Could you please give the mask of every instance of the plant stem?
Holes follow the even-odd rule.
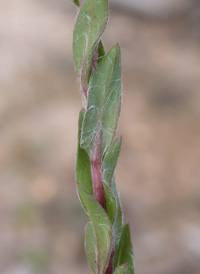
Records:
[[[78,148],[76,166],[76,177],[78,194],[82,205],[89,217],[86,234],[86,252],[89,264],[94,273],[100,274],[134,274],[133,254],[130,236],[130,230],[128,225],[123,225],[122,211],[118,193],[115,184],[115,170],[121,146],[121,139],[116,139],[115,135],[121,107],[122,90],[121,73],[121,57],[119,45],[112,47],[106,54],[101,37],[103,32],[107,24],[109,13],[109,0],[72,0],[75,5],[79,7],[79,14],[77,18],[74,30],[73,45],[73,53],[76,67],[80,74],[81,89],[84,108],[80,113],[79,123]]]
[[[111,254],[110,259],[108,266],[108,267],[105,274],[112,274],[114,270],[113,269],[113,261],[115,253],[115,245],[113,242],[113,246]]]
[[[91,158],[91,168],[92,172],[93,188],[94,196],[95,200],[99,202],[102,206],[105,210],[106,209],[106,205],[104,191],[102,180],[101,171],[101,154],[100,156],[101,148],[101,142],[100,131],[99,129],[99,134],[97,134],[97,136]]]

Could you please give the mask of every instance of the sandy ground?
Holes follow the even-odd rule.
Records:
[[[84,253],[84,227],[87,220],[77,198],[74,182],[74,167],[76,151],[77,127],[78,113],[81,108],[78,77],[73,64],[71,43],[76,10],[70,1],[36,0],[0,1],[0,56],[1,60],[0,81],[0,274],[61,274],[65,273],[78,274],[91,274]],[[116,42],[120,43],[122,53],[124,92],[123,107],[117,134],[123,134],[123,145],[116,176],[125,215],[125,221],[130,222],[135,253],[136,274],[200,274],[200,91],[200,11],[196,9],[181,17],[166,20],[140,17],[127,12],[112,8],[110,21],[104,35],[105,46],[107,50]]]

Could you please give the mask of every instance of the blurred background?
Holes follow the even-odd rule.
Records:
[[[126,222],[130,222],[135,255],[136,274],[200,274],[200,4],[198,0],[112,0],[110,21],[103,37],[106,49],[119,42],[121,47],[124,90],[123,106],[117,134],[123,134],[123,144],[116,174],[118,188],[120,192]],[[78,113],[82,106],[79,90],[79,81],[72,58],[72,36],[77,10],[70,0],[0,0],[0,7],[0,198],[0,274],[91,274],[84,253],[84,229],[87,219],[78,200],[75,188],[74,169],[77,140],[77,129]]]

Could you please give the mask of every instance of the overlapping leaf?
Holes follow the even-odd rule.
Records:
[[[76,181],[85,188],[90,195],[93,195],[93,187],[91,175],[91,171],[90,160],[88,155],[86,151],[80,147],[80,140],[82,125],[85,113],[85,112],[83,109],[80,113],[79,118],[79,127],[78,142],[78,146],[76,162]]]
[[[121,139],[114,140],[115,133],[119,116],[121,105],[121,60],[120,51],[118,46],[114,46],[106,56],[103,44],[101,39],[101,35],[106,25],[108,17],[108,0],[88,0],[82,1],[80,6],[79,0],[72,0],[73,3],[80,8],[79,14],[76,21],[73,39],[73,47],[74,59],[77,70],[81,73],[81,84],[84,96],[84,102],[87,102],[87,110],[80,111],[79,126],[78,151],[77,153],[76,170],[77,189],[82,204],[89,218],[86,234],[86,252],[90,266],[95,274],[105,274],[110,258],[113,242],[115,245],[114,267],[116,268],[113,274],[133,274],[134,272],[132,247],[131,243],[129,225],[125,225],[122,230],[122,212],[119,197],[116,188],[114,174],[121,146]],[[102,207],[93,197],[93,186],[91,172],[91,165],[90,161],[93,151],[100,146],[100,154],[102,166],[102,180],[106,203],[106,212]]]
[[[107,185],[111,187],[112,195],[115,197],[116,201],[116,211],[115,220],[113,224],[113,228],[115,237],[115,247],[117,250],[119,241],[121,235],[122,225],[122,214],[120,202],[117,190],[116,189],[115,181],[114,177],[114,173],[116,166],[119,154],[121,147],[121,138],[120,138],[115,141],[107,151],[103,160],[102,167],[103,180],[105,181]]]
[[[100,40],[98,44],[98,61],[99,63],[106,54],[102,40]]]
[[[117,163],[119,154],[121,147],[121,138],[119,138],[113,143],[106,153],[106,154],[103,160],[102,167],[103,179],[107,184],[107,185],[111,186],[112,182],[112,180]]]
[[[90,195],[83,189],[81,185],[77,185],[78,192],[83,203],[90,220],[92,227],[94,235],[95,242],[95,247],[90,250],[95,250],[95,265],[96,269],[95,273],[98,274],[104,274],[109,261],[110,256],[112,247],[112,227],[111,223],[107,214],[100,204]],[[94,240],[89,235],[90,240],[87,240],[91,243],[94,242]],[[88,251],[89,255],[93,251]],[[90,230],[91,232],[91,227]]]
[[[116,269],[113,274],[131,274],[130,268],[128,264],[125,264],[121,266]]]
[[[121,265],[125,263],[128,263],[130,268],[130,274],[133,274],[134,272],[133,252],[131,241],[130,230],[130,229],[128,224],[127,224],[123,227],[120,240],[118,248],[116,251],[114,264],[115,266],[116,267]]]
[[[85,118],[83,123],[83,127],[81,139],[81,146],[88,152],[89,156],[91,156],[93,148],[95,145],[95,141],[100,138],[96,138],[100,134],[101,142],[101,155],[103,156],[111,144],[114,136],[119,116],[121,104],[121,65],[120,50],[118,46],[114,46],[102,60],[94,71],[90,79],[89,90],[88,107]]]
[[[115,223],[114,222],[116,218],[117,210],[117,202],[116,198],[113,194],[111,190],[107,185],[108,184],[103,183],[105,195],[106,205],[106,210],[111,221],[111,223]]]
[[[93,230],[92,224],[89,220],[86,231],[86,239],[85,246],[87,258],[90,266],[94,273],[96,273],[96,256],[97,256],[96,252],[95,248],[96,250],[95,236]]]
[[[77,70],[80,71],[81,69],[82,79],[82,87],[88,84],[92,61],[94,50],[106,25],[108,17],[108,0],[85,0],[81,8],[75,24],[73,39],[73,47],[74,59]]]
[[[115,178],[113,176],[112,181],[111,189],[113,194],[116,198],[117,205],[116,210],[116,216],[115,220],[113,224],[113,228],[115,237],[115,250],[117,250],[120,238],[121,237],[122,225],[123,220],[122,219],[122,211],[119,196],[117,191],[115,182]]]

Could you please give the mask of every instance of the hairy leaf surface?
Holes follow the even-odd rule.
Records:
[[[134,272],[133,253],[132,244],[131,242],[130,229],[128,224],[127,224],[123,227],[122,231],[118,249],[116,251],[114,264],[115,266],[116,267],[122,264],[127,263],[129,264],[130,269],[130,273],[133,274]]]
[[[116,217],[117,209],[117,203],[116,199],[111,190],[104,182],[103,184],[105,193],[106,205],[106,210],[111,221],[111,223],[114,223]]]
[[[116,216],[115,220],[113,224],[113,228],[115,237],[115,250],[117,250],[119,242],[121,236],[122,226],[123,221],[122,218],[122,211],[119,196],[117,191],[114,176],[112,180],[112,184],[111,188],[112,192],[116,198],[117,204],[116,212]]]
[[[121,63],[120,50],[118,46],[114,46],[102,60],[98,65],[94,71],[90,79],[89,90],[88,107],[85,118],[83,124],[83,128],[81,140],[81,146],[87,151],[90,156],[95,145],[95,141],[100,139],[96,137],[99,135],[101,140],[101,156],[103,156],[112,142],[115,134],[121,106]]]
[[[108,264],[111,252],[112,246],[112,227],[111,223],[107,214],[100,204],[79,185],[77,185],[79,195],[84,204],[84,208],[86,208],[86,212],[88,215],[91,222],[94,234],[95,242],[95,252],[96,263],[95,261],[96,267],[96,274],[104,274],[105,271]]]
[[[121,138],[120,138],[116,140],[108,150],[103,160],[102,169],[103,175],[103,179],[107,184],[107,185],[111,186],[112,182],[112,180],[117,163],[121,147]]]
[[[96,255],[95,246],[96,248],[95,239],[95,235],[94,235],[92,223],[89,221],[87,226],[86,233],[86,240],[85,245],[86,253],[88,260],[90,266],[94,273],[96,272],[96,262],[95,264],[96,259]]]
[[[81,8],[75,24],[73,39],[73,51],[75,64],[78,71],[82,70],[82,87],[88,84],[92,61],[94,50],[106,25],[108,17],[108,0],[85,0]]]

